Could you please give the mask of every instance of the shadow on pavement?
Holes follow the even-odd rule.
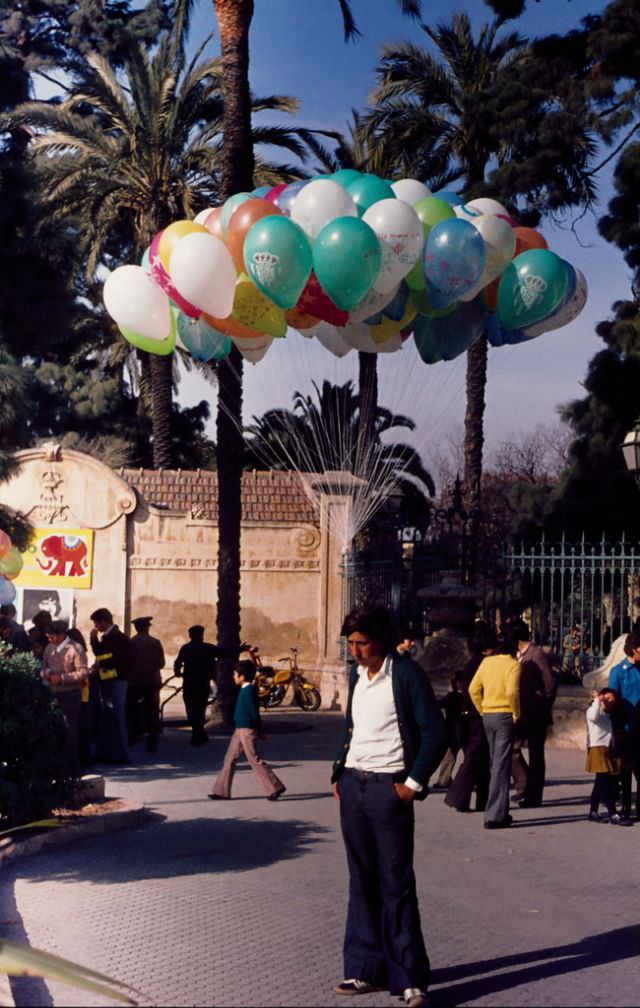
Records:
[[[0,888],[0,936],[4,939],[29,947],[29,941],[15,899],[14,888],[13,884],[3,884]],[[16,1005],[35,1005],[47,1008],[53,1004],[47,985],[43,979],[36,977],[11,977],[10,982],[11,992]]]
[[[637,957],[640,944],[640,925],[633,925],[590,936],[575,943],[562,946],[553,946],[524,953],[473,962],[434,971],[432,983],[436,985],[448,984],[445,989],[433,991],[434,1006],[455,1006],[464,1004],[527,984],[601,965],[606,965]],[[478,978],[476,974],[489,973],[510,968],[509,972]]]
[[[74,882],[88,880],[93,884],[122,884],[141,880],[169,878],[182,875],[215,874],[228,871],[238,872],[249,871],[301,856],[313,845],[322,842],[324,835],[332,835],[332,830],[301,820],[272,821],[259,819],[194,818],[177,822],[167,822],[157,813],[149,826],[128,833],[126,858],[122,858],[120,848],[111,836],[91,838],[72,844],[69,848],[56,850],[55,854],[43,853],[20,863],[20,877],[35,881]],[[91,847],[90,856],[80,853],[89,843]]]

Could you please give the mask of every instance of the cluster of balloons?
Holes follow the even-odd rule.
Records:
[[[16,590],[12,582],[17,578],[23,568],[23,558],[20,552],[12,543],[11,539],[4,531],[0,530],[0,606],[12,603],[16,596]]]
[[[567,324],[579,314],[587,300],[585,276],[550,250],[539,231],[518,225],[495,199],[481,198],[465,203],[458,194],[443,191],[433,195],[421,181],[406,178],[393,182],[345,168],[333,174],[233,195],[221,206],[202,211],[194,220],[176,221],[155,235],[140,265],[123,265],[108,275],[103,292],[106,308],[130,344],[156,354],[170,354],[178,343],[200,361],[224,359],[234,342],[245,358],[255,363],[262,358],[275,338],[283,338],[290,327],[318,340],[338,357],[351,351],[388,352],[397,350],[411,334],[425,364],[457,357],[485,332],[493,346],[520,343]]]

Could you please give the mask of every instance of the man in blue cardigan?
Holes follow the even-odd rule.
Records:
[[[424,670],[411,659],[394,651],[398,639],[391,613],[383,607],[365,607],[354,611],[345,618],[342,630],[356,665],[351,670],[343,744],[332,771],[333,792],[340,802],[340,817],[350,876],[349,903],[344,944],[344,980],[334,988],[337,993],[350,995],[388,988],[391,994],[403,996],[408,1008],[426,1008],[430,968],[421,929],[413,865],[414,819],[413,801],[426,798],[428,780],[447,749],[444,720]]]

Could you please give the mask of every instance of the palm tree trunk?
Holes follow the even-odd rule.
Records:
[[[486,336],[482,336],[467,352],[466,392],[466,406],[464,426],[464,479],[465,505],[469,515],[469,544],[466,575],[469,583],[473,582],[476,572],[481,515],[480,511],[481,500],[482,462],[484,435],[484,421],[488,344]]]
[[[241,490],[243,449],[242,426],[242,357],[235,346],[218,371],[219,382],[217,424],[218,483],[219,493],[218,511],[219,517],[217,620],[217,640],[225,653],[219,663],[218,680],[221,714],[226,723],[231,723],[234,691],[232,676],[234,654],[240,645],[240,556],[241,534]],[[249,77],[249,31],[254,9],[253,0],[214,0],[221,45],[224,88],[223,128],[224,132],[221,197],[225,199],[236,192],[251,190],[254,163],[251,120]]]
[[[152,401],[153,466],[157,469],[171,468],[172,462],[171,422],[172,402],[172,384],[173,380],[172,363],[172,356],[152,354],[150,358],[150,369]]]
[[[368,466],[375,437],[375,420],[378,402],[377,354],[359,352],[358,356],[359,366],[359,395],[357,439],[354,475],[366,478],[368,470]]]

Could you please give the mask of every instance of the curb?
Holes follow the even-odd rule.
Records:
[[[99,816],[89,817],[84,821],[71,823],[23,840],[18,839],[6,848],[0,851],[0,869],[9,862],[19,857],[35,854],[47,848],[60,846],[71,841],[91,836],[95,836],[141,825],[146,822],[150,814],[146,807],[142,806],[131,806]],[[15,1004],[11,988],[10,979],[6,974],[0,973],[0,1008],[14,1008]]]

